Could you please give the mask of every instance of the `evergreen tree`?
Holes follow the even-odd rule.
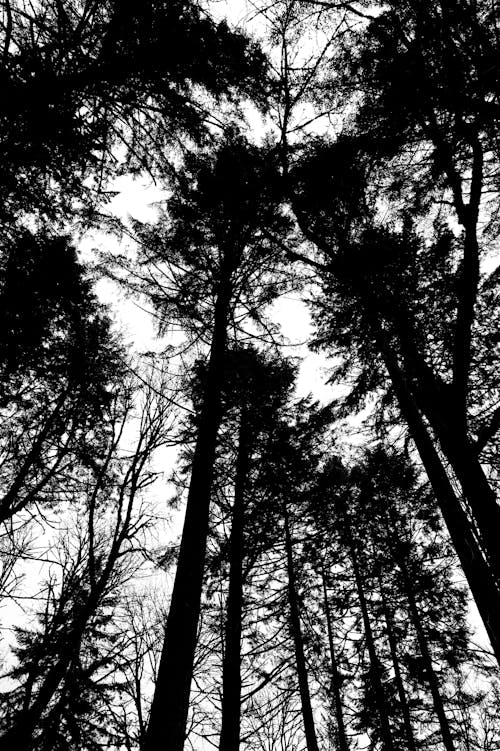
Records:
[[[0,344],[0,409],[4,418],[2,423],[3,449],[0,469],[3,488],[0,504],[0,519],[4,522],[35,501],[47,502],[60,491],[61,476],[65,474],[65,484],[72,474],[72,465],[84,461],[89,441],[105,440],[107,428],[105,416],[113,383],[123,372],[123,353],[110,329],[109,317],[92,292],[90,283],[71,246],[66,239],[36,236],[26,233],[10,251],[2,275],[0,302],[4,323]]]
[[[210,351],[200,407],[195,450],[193,456],[185,519],[164,645],[148,727],[147,751],[168,742],[171,748],[181,749],[184,741],[202,587],[210,503],[217,437],[221,419],[221,399],[226,361],[228,330],[236,310],[249,311],[253,319],[259,320],[259,308],[272,300],[276,292],[276,281],[266,279],[266,272],[279,253],[262,233],[270,227],[282,232],[288,223],[281,212],[274,165],[265,154],[236,137],[223,145],[215,155],[201,155],[194,158],[168,208],[168,222],[141,235],[145,250],[144,265],[151,264],[153,276],[159,264],[171,269],[162,280],[173,279],[174,293],[160,284],[158,289],[142,289],[151,295],[166,325],[173,318],[185,324],[188,331],[209,340]]]
[[[13,224],[21,215],[35,211],[53,218],[65,212],[75,213],[74,198],[88,199],[105,188],[107,178],[116,173],[117,150],[125,150],[130,170],[142,170],[162,163],[166,149],[183,133],[199,139],[208,118],[203,100],[194,93],[197,86],[219,101],[237,94],[261,95],[260,80],[266,65],[258,47],[223,22],[217,23],[190,0],[148,0],[140,5],[112,0],[93,4],[78,0],[45,0],[32,7],[19,0],[7,0],[3,4],[0,30],[2,80],[5,92],[1,110],[2,152],[0,182],[2,231],[11,234]]]
[[[452,432],[452,411],[446,416],[437,416],[448,396],[449,332],[448,324],[456,312],[455,275],[451,267],[456,244],[447,231],[438,231],[438,239],[425,246],[407,220],[400,231],[376,225],[375,204],[367,207],[369,158],[361,140],[346,137],[333,146],[316,146],[311,161],[306,158],[294,173],[297,183],[296,211],[304,231],[321,249],[326,261],[321,270],[324,294],[317,307],[318,346],[339,346],[347,357],[338,375],[356,372],[356,386],[346,407],[358,404],[370,394],[388,390],[387,376],[390,380],[389,396],[381,404],[394,397],[422,459],[495,651],[498,646],[496,563],[491,537],[496,512],[488,490],[488,501],[475,504],[464,488],[463,499],[455,490],[439,451],[447,452],[442,431]],[[471,395],[485,391],[471,386]],[[468,518],[469,510],[475,520],[472,525]],[[471,405],[471,412],[480,407]]]

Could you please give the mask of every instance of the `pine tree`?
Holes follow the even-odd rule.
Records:
[[[287,222],[280,211],[274,166],[265,155],[236,137],[221,146],[217,155],[193,157],[191,168],[169,205],[169,220],[163,237],[156,231],[143,235],[143,242],[148,241],[146,262],[163,262],[175,270],[174,281],[180,285],[173,294],[154,291],[153,298],[165,320],[173,314],[192,333],[197,331],[210,340],[210,352],[199,411],[195,451],[193,455],[184,526],[164,645],[151,712],[146,749],[152,751],[167,741],[172,749],[183,749],[202,587],[212,482],[218,431],[222,415],[221,399],[225,373],[228,331],[236,305],[246,307],[257,321],[260,307],[273,299],[276,283],[266,284],[265,271],[276,257],[276,249],[262,236],[265,228],[285,229]],[[187,274],[178,274],[176,266],[179,261],[187,268]]]

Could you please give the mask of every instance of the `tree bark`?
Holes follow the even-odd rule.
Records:
[[[409,751],[417,751],[415,739],[412,726],[410,711],[400,667],[398,655],[396,638],[393,625],[393,615],[389,606],[387,600],[384,590],[382,579],[379,579],[382,607],[386,626],[386,630],[393,666],[396,686],[398,694],[404,726],[407,744]]]
[[[438,434],[442,450],[450,463],[462,489],[464,497],[474,519],[483,551],[493,571],[498,589],[500,585],[500,507],[497,502],[495,494],[485,474],[478,457],[467,435],[455,434],[452,430]]]
[[[416,404],[394,357],[386,348],[381,348],[386,366],[392,381],[402,414],[407,424],[434,492],[439,507],[481,617],[485,627],[497,660],[500,665],[500,598],[493,573],[483,556],[473,532],[468,518],[454,490]]]
[[[296,581],[293,557],[293,546],[291,536],[288,512],[285,504],[284,509],[285,543],[288,583],[288,595],[290,611],[290,624],[294,647],[297,675],[306,743],[308,751],[319,751],[317,740],[308,682],[306,665],[300,619],[300,610],[296,588]]]
[[[146,737],[145,751],[182,751],[184,745],[200,609],[206,548],[209,524],[209,513],[217,437],[221,419],[221,397],[227,336],[227,326],[231,293],[230,272],[222,278],[217,297],[210,355],[196,444],[192,465],[191,476],[179,556],[173,590]]]
[[[343,711],[341,689],[341,680],[338,668],[333,637],[333,629],[327,591],[325,572],[323,566],[322,575],[322,580],[324,603],[324,608],[326,617],[331,669],[332,674],[331,679],[331,688],[336,719],[337,733],[337,739],[339,751],[349,751]]]
[[[233,506],[230,539],[229,554],[230,558],[229,587],[227,604],[225,634],[225,649],[223,662],[222,715],[221,732],[219,742],[219,751],[238,751],[240,743],[241,701],[241,644],[243,597],[244,518],[245,510],[245,489],[249,468],[249,456],[250,450],[246,410],[243,406],[241,411]]]
[[[380,725],[380,731],[384,751],[394,751],[394,747],[384,691],[380,673],[380,664],[377,657],[375,643],[370,621],[362,577],[358,565],[355,546],[346,509],[344,509],[344,518],[351,561],[355,578],[356,586],[361,609],[366,641],[371,668],[370,673]]]
[[[20,712],[14,723],[0,738],[1,748],[11,748],[20,751],[27,751],[31,748],[35,731],[42,721],[43,716],[59,686],[67,674],[72,662],[79,652],[84,632],[89,619],[97,607],[98,598],[103,593],[99,590],[99,593],[91,598],[67,634],[65,647],[60,653],[57,659],[47,672],[33,702],[29,700]]]
[[[397,561],[401,571],[406,595],[409,606],[410,614],[417,638],[425,670],[427,680],[431,693],[434,708],[439,724],[444,746],[447,751],[455,751],[455,747],[440,691],[437,677],[433,665],[426,634],[422,622],[417,604],[413,587],[405,562],[399,556]]]

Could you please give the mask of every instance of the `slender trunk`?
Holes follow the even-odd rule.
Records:
[[[396,637],[393,625],[393,614],[388,604],[381,578],[379,580],[382,605],[383,612],[386,625],[386,629],[392,660],[395,678],[395,682],[398,694],[402,715],[408,749],[414,751],[417,749],[411,721],[411,716],[399,662]]]
[[[25,507],[30,502],[49,480],[51,476],[50,469],[42,479],[37,482],[34,489],[37,492],[28,492],[24,498],[20,498],[19,494],[28,477],[31,470],[38,459],[45,443],[63,407],[68,395],[68,390],[64,389],[57,400],[53,409],[48,416],[44,425],[35,439],[10,487],[0,500],[0,523],[6,521]]]
[[[454,744],[439,687],[439,683],[434,669],[427,638],[422,622],[416,600],[413,586],[405,563],[402,559],[398,558],[398,564],[401,569],[405,592],[409,606],[410,614],[417,638],[427,680],[431,693],[434,708],[439,724],[444,746],[447,751],[455,751],[455,744]]]
[[[36,728],[40,726],[43,716],[61,683],[64,679],[73,660],[79,653],[82,637],[90,615],[94,612],[94,603],[89,603],[73,628],[67,633],[65,647],[61,651],[56,662],[48,670],[33,701],[23,708],[12,725],[0,738],[0,745],[2,749],[15,749],[19,751],[29,751]]]
[[[300,611],[296,588],[296,582],[293,558],[293,548],[290,529],[288,511],[285,505],[284,510],[285,534],[285,543],[287,567],[289,604],[290,608],[290,622],[294,648],[297,674],[306,742],[308,751],[319,751],[316,734],[310,696],[300,619]]]
[[[500,665],[500,599],[497,584],[497,576],[483,556],[470,522],[453,488],[420,413],[420,408],[435,430],[434,422],[427,411],[415,403],[415,397],[408,385],[390,345],[386,341],[381,327],[374,331],[379,351],[383,358],[399,402],[402,414],[408,426],[435,494],[441,512],[486,630],[497,660]],[[469,504],[477,509],[486,503],[493,523],[480,524],[483,542],[488,545],[488,561],[494,563],[498,554],[498,544],[494,539],[492,544],[485,542],[490,539],[488,531],[498,530],[498,513],[486,496],[486,501],[472,486],[467,493]],[[292,205],[299,225],[306,237],[331,258],[331,246],[312,230],[295,197],[292,194]],[[372,321],[378,321],[380,317],[376,304],[370,305],[370,291],[365,289],[365,305],[370,309]],[[467,476],[467,466],[463,467],[462,473],[459,461],[448,457],[458,476],[465,483]],[[341,265],[334,271],[337,278],[343,278],[344,273]],[[478,485],[483,488],[483,479]]]
[[[472,151],[469,202],[464,204],[463,196],[455,195],[455,206],[458,219],[464,227],[463,244],[463,256],[456,287],[458,298],[453,347],[453,387],[456,394],[464,427],[467,429],[467,397],[471,362],[472,332],[475,316],[475,309],[480,279],[480,251],[477,232],[483,185],[484,171],[484,152],[477,128],[470,124],[465,133]],[[452,179],[457,174],[453,171]]]
[[[500,532],[500,507],[497,502],[495,494],[485,474],[478,457],[466,434],[457,434],[452,431],[448,431],[445,435],[439,436],[442,449],[450,463],[462,489],[465,498],[475,522],[483,551],[494,573],[498,589],[500,586],[500,547],[498,543]]]
[[[194,455],[179,556],[161,656],[146,737],[145,751],[182,751],[184,745],[201,601],[206,547],[209,524],[209,512],[217,436],[221,419],[221,395],[227,335],[227,325],[231,292],[230,276],[228,274],[221,284],[216,302],[213,334],[203,402]]]
[[[331,690],[333,699],[337,730],[337,739],[339,751],[349,751],[349,744],[348,744],[342,704],[341,685],[341,680],[337,662],[333,637],[333,629],[326,584],[325,572],[323,567],[322,574],[322,580],[324,603],[324,608],[326,617],[330,656],[331,670],[332,674],[331,679]]]
[[[441,382],[423,359],[414,341],[412,323],[403,318],[398,324],[398,336],[404,365],[400,367],[394,354],[384,340],[383,332],[379,331],[378,342],[388,368],[388,360],[392,360],[393,368],[400,371],[400,379],[404,380],[406,389],[417,407],[428,421],[444,455],[450,464],[462,488],[464,498],[474,521],[474,527],[485,555],[493,571],[500,591],[500,548],[497,543],[500,530],[500,507],[497,503],[496,496],[482,468],[477,452],[468,435],[466,407],[456,389]],[[393,382],[395,375],[390,371]]]
[[[370,674],[380,725],[381,738],[384,751],[393,751],[394,747],[386,702],[385,694],[381,678],[380,663],[377,657],[374,638],[369,617],[367,601],[365,595],[363,582],[357,560],[355,547],[346,510],[344,510],[344,517],[351,561],[355,578],[356,586],[361,609],[366,641],[371,668]]]
[[[500,665],[500,597],[492,571],[482,554],[466,514],[454,490],[420,413],[396,361],[387,348],[382,348],[385,363],[392,381],[399,403],[401,411],[420,456],[433,490],[442,515],[479,612],[484,624],[497,660]]]
[[[135,702],[138,721],[139,726],[138,743],[140,751],[144,748],[144,744],[146,735],[146,726],[143,713],[140,680],[138,685],[136,685],[136,694]]]
[[[243,406],[241,411],[235,483],[230,539],[230,568],[225,633],[225,650],[223,663],[222,710],[222,720],[218,751],[238,751],[240,742],[241,684],[241,647],[243,592],[244,517],[245,509],[245,488],[249,467],[249,439],[246,421],[246,410]]]
[[[42,732],[40,739],[37,744],[37,748],[43,751],[51,751],[56,748],[61,725],[62,715],[67,697],[65,693],[64,685],[56,704],[49,714],[44,720]]]

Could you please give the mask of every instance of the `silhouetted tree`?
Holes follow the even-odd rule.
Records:
[[[106,188],[106,179],[116,172],[118,152],[124,153],[132,172],[161,164],[167,150],[183,133],[199,139],[209,118],[206,94],[216,101],[233,97],[236,93],[262,97],[265,62],[257,46],[223,22],[217,23],[190,0],[148,0],[140,5],[112,0],[98,3],[46,0],[31,7],[18,0],[4,0],[0,24],[1,72],[5,94],[1,110],[2,152],[0,182],[2,232],[6,232],[20,214],[36,211],[54,218],[61,210],[75,212],[74,198],[84,199]],[[195,91],[205,90],[205,98]]]
[[[154,276],[159,266],[167,269],[162,280],[152,289],[138,273],[142,291],[151,296],[166,326],[172,319],[183,324],[189,332],[209,341],[210,352],[199,410],[196,444],[193,456],[185,519],[164,645],[149,722],[146,749],[151,751],[167,740],[173,749],[182,749],[184,739],[201,596],[217,435],[221,419],[221,395],[224,382],[228,329],[238,309],[258,321],[260,308],[276,295],[276,279],[266,279],[266,271],[275,265],[278,252],[263,235],[263,229],[283,230],[288,224],[280,209],[275,168],[267,154],[235,137],[222,145],[216,154],[193,157],[175,195],[169,203],[167,221],[152,229],[142,228],[141,238],[145,252],[140,264]],[[172,280],[173,290],[169,289],[167,280]]]
[[[240,738],[241,694],[242,688],[241,669],[244,587],[258,556],[259,541],[252,538],[258,533],[252,524],[254,517],[266,512],[262,507],[262,499],[257,491],[255,477],[261,462],[265,462],[268,440],[281,411],[286,408],[294,373],[291,364],[261,353],[255,349],[247,347],[228,352],[228,372],[223,397],[225,415],[221,429],[220,448],[227,442],[229,448],[237,434],[237,446],[234,458],[234,497],[231,509],[231,519],[228,546],[228,587],[225,620],[221,716],[220,751],[239,747]]]
[[[112,432],[103,451],[95,451],[91,472],[80,467],[80,490],[77,498],[68,499],[69,508],[76,506],[74,529],[60,540],[60,571],[47,582],[46,606],[38,615],[39,628],[35,630],[20,629],[17,656],[20,664],[10,672],[21,684],[4,696],[6,710],[2,722],[3,727],[2,742],[22,748],[47,748],[60,737],[76,733],[75,743],[82,733],[85,722],[89,722],[88,733],[95,720],[98,726],[102,721],[85,715],[106,711],[99,695],[107,693],[106,685],[101,686],[95,674],[113,664],[115,635],[111,627],[122,588],[133,572],[134,545],[150,522],[149,515],[140,498],[156,477],[149,467],[154,451],[165,443],[170,425],[165,407],[152,390],[145,389],[140,415],[135,417],[137,437],[132,447],[124,445],[124,427],[132,428],[134,395],[128,384],[116,395],[110,408],[113,414]],[[104,640],[104,656],[97,649],[100,638]]]
[[[447,465],[440,456],[439,447],[445,449],[430,412],[432,402],[439,411],[447,393],[446,367],[448,363],[449,321],[454,317],[455,301],[451,254],[456,245],[447,232],[438,230],[438,239],[425,247],[409,223],[400,232],[377,226],[372,207],[368,207],[367,180],[369,158],[361,140],[341,138],[337,144],[315,146],[310,162],[307,157],[295,171],[296,189],[295,207],[302,229],[321,249],[326,262],[320,268],[324,294],[317,305],[318,345],[340,348],[347,356],[339,373],[356,372],[356,386],[346,407],[358,404],[370,393],[388,389],[387,376],[390,380],[390,394],[396,397],[401,415],[406,422],[432,484],[443,515],[494,648],[498,653],[498,593],[493,552],[487,540],[495,520],[485,523],[489,501],[475,512],[464,491],[465,508],[449,477]],[[451,423],[441,416],[442,429],[451,431]],[[468,508],[475,517],[471,525]]]
[[[105,415],[113,382],[124,372],[123,355],[115,335],[111,333],[109,318],[91,290],[90,283],[67,240],[26,234],[11,248],[1,275],[0,307],[4,324],[0,338],[0,383],[3,445],[0,468],[3,488],[0,503],[0,519],[4,522],[34,502],[48,502],[58,492],[63,474],[67,485],[74,464],[84,461],[89,442],[104,440],[107,429]]]
[[[495,225],[496,159],[494,102],[497,84],[482,65],[496,50],[498,14],[488,3],[390,4],[375,11],[366,4],[299,3],[312,9],[320,42],[335,29],[338,33],[337,53],[318,49],[314,63],[309,60],[310,81],[320,81],[313,94],[306,86],[293,101],[296,109],[313,97],[317,112],[328,112],[345,123],[341,131],[297,145],[283,115],[280,132],[284,174],[293,208],[303,233],[321,251],[319,260],[289,249],[290,259],[304,260],[319,273],[323,284],[318,342],[327,347],[341,347],[347,359],[341,374],[357,372],[356,397],[384,387],[387,373],[404,419],[408,424],[431,481],[493,645],[498,655],[498,548],[496,541],[499,514],[494,489],[497,450],[492,442],[497,428],[496,409],[498,387],[486,313],[496,297],[496,274],[487,277],[479,267],[489,245],[488,234],[482,231],[481,215]],[[289,35],[300,34],[296,3],[277,4],[284,20],[294,17]],[[283,57],[280,86],[289,91],[295,67]],[[454,491],[453,476],[460,482],[463,499]],[[480,452],[492,468],[485,474]],[[450,222],[460,225],[455,234],[449,230]],[[306,36],[311,20],[301,26]],[[475,40],[467,45],[466,32]]]

